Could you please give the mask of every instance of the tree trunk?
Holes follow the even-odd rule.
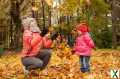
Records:
[[[113,43],[113,48],[116,49],[117,47],[117,35],[116,37],[117,33],[116,35],[116,29],[117,25],[116,21],[117,15],[116,17],[117,10],[115,6],[115,1],[113,1],[112,4],[112,30],[113,36],[112,41],[113,39],[112,45]]]
[[[45,0],[41,0],[42,6],[42,10],[43,14],[42,12],[43,16],[43,29],[44,29],[46,24],[45,23],[45,12],[44,8],[45,10],[44,6],[45,8],[44,1]]]
[[[11,0],[11,17],[16,27],[15,28],[15,35],[14,39],[15,37],[14,42],[14,46],[10,46],[16,49],[17,48],[19,48],[20,44],[20,34],[21,24],[20,13],[20,9],[19,2],[16,0],[12,1],[14,0]]]
[[[14,46],[14,42],[13,39],[14,41],[13,36],[13,26],[12,22],[12,18],[11,16],[10,28],[9,32],[10,30],[10,49]]]
[[[51,8],[49,7],[48,6],[49,12],[48,23],[50,27],[51,25]]]

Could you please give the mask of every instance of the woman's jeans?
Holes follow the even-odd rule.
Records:
[[[22,63],[25,67],[27,70],[38,69],[38,68],[43,69],[46,67],[50,59],[51,55],[51,49],[42,49],[38,55],[33,57],[26,57],[22,58]]]
[[[80,56],[81,69],[80,67],[81,71],[81,72],[85,73],[83,72],[89,72],[90,70],[89,59],[90,61],[90,56]]]

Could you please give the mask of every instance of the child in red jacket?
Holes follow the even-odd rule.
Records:
[[[93,48],[95,48],[94,42],[93,41],[88,32],[89,32],[88,25],[86,23],[82,23],[77,27],[77,31],[78,35],[75,41],[75,46],[74,44],[73,53],[74,51],[76,55],[77,54],[80,58],[81,68],[81,72],[84,72],[82,73],[90,71],[90,67],[89,62],[91,54],[92,47]]]

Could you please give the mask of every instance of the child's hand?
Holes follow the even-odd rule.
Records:
[[[96,48],[92,48],[96,51],[98,49]]]
[[[71,52],[73,55],[75,52],[75,50],[72,49]]]

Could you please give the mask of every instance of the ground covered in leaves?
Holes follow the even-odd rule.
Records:
[[[110,70],[113,69],[120,69],[120,51],[116,50],[108,49],[99,49],[95,51],[93,49],[93,53],[91,59],[91,73],[86,73],[84,74],[80,72],[79,68],[80,68],[79,64],[79,60],[78,56],[74,55],[72,55],[69,48],[66,48],[62,49],[54,49],[50,62],[47,68],[46,69],[41,71],[37,70],[37,71],[39,74],[39,76],[31,76],[31,79],[110,79]],[[20,57],[19,54],[12,54],[14,55],[10,55],[2,56],[0,59],[0,79],[25,79],[23,72],[23,69],[20,61]]]

